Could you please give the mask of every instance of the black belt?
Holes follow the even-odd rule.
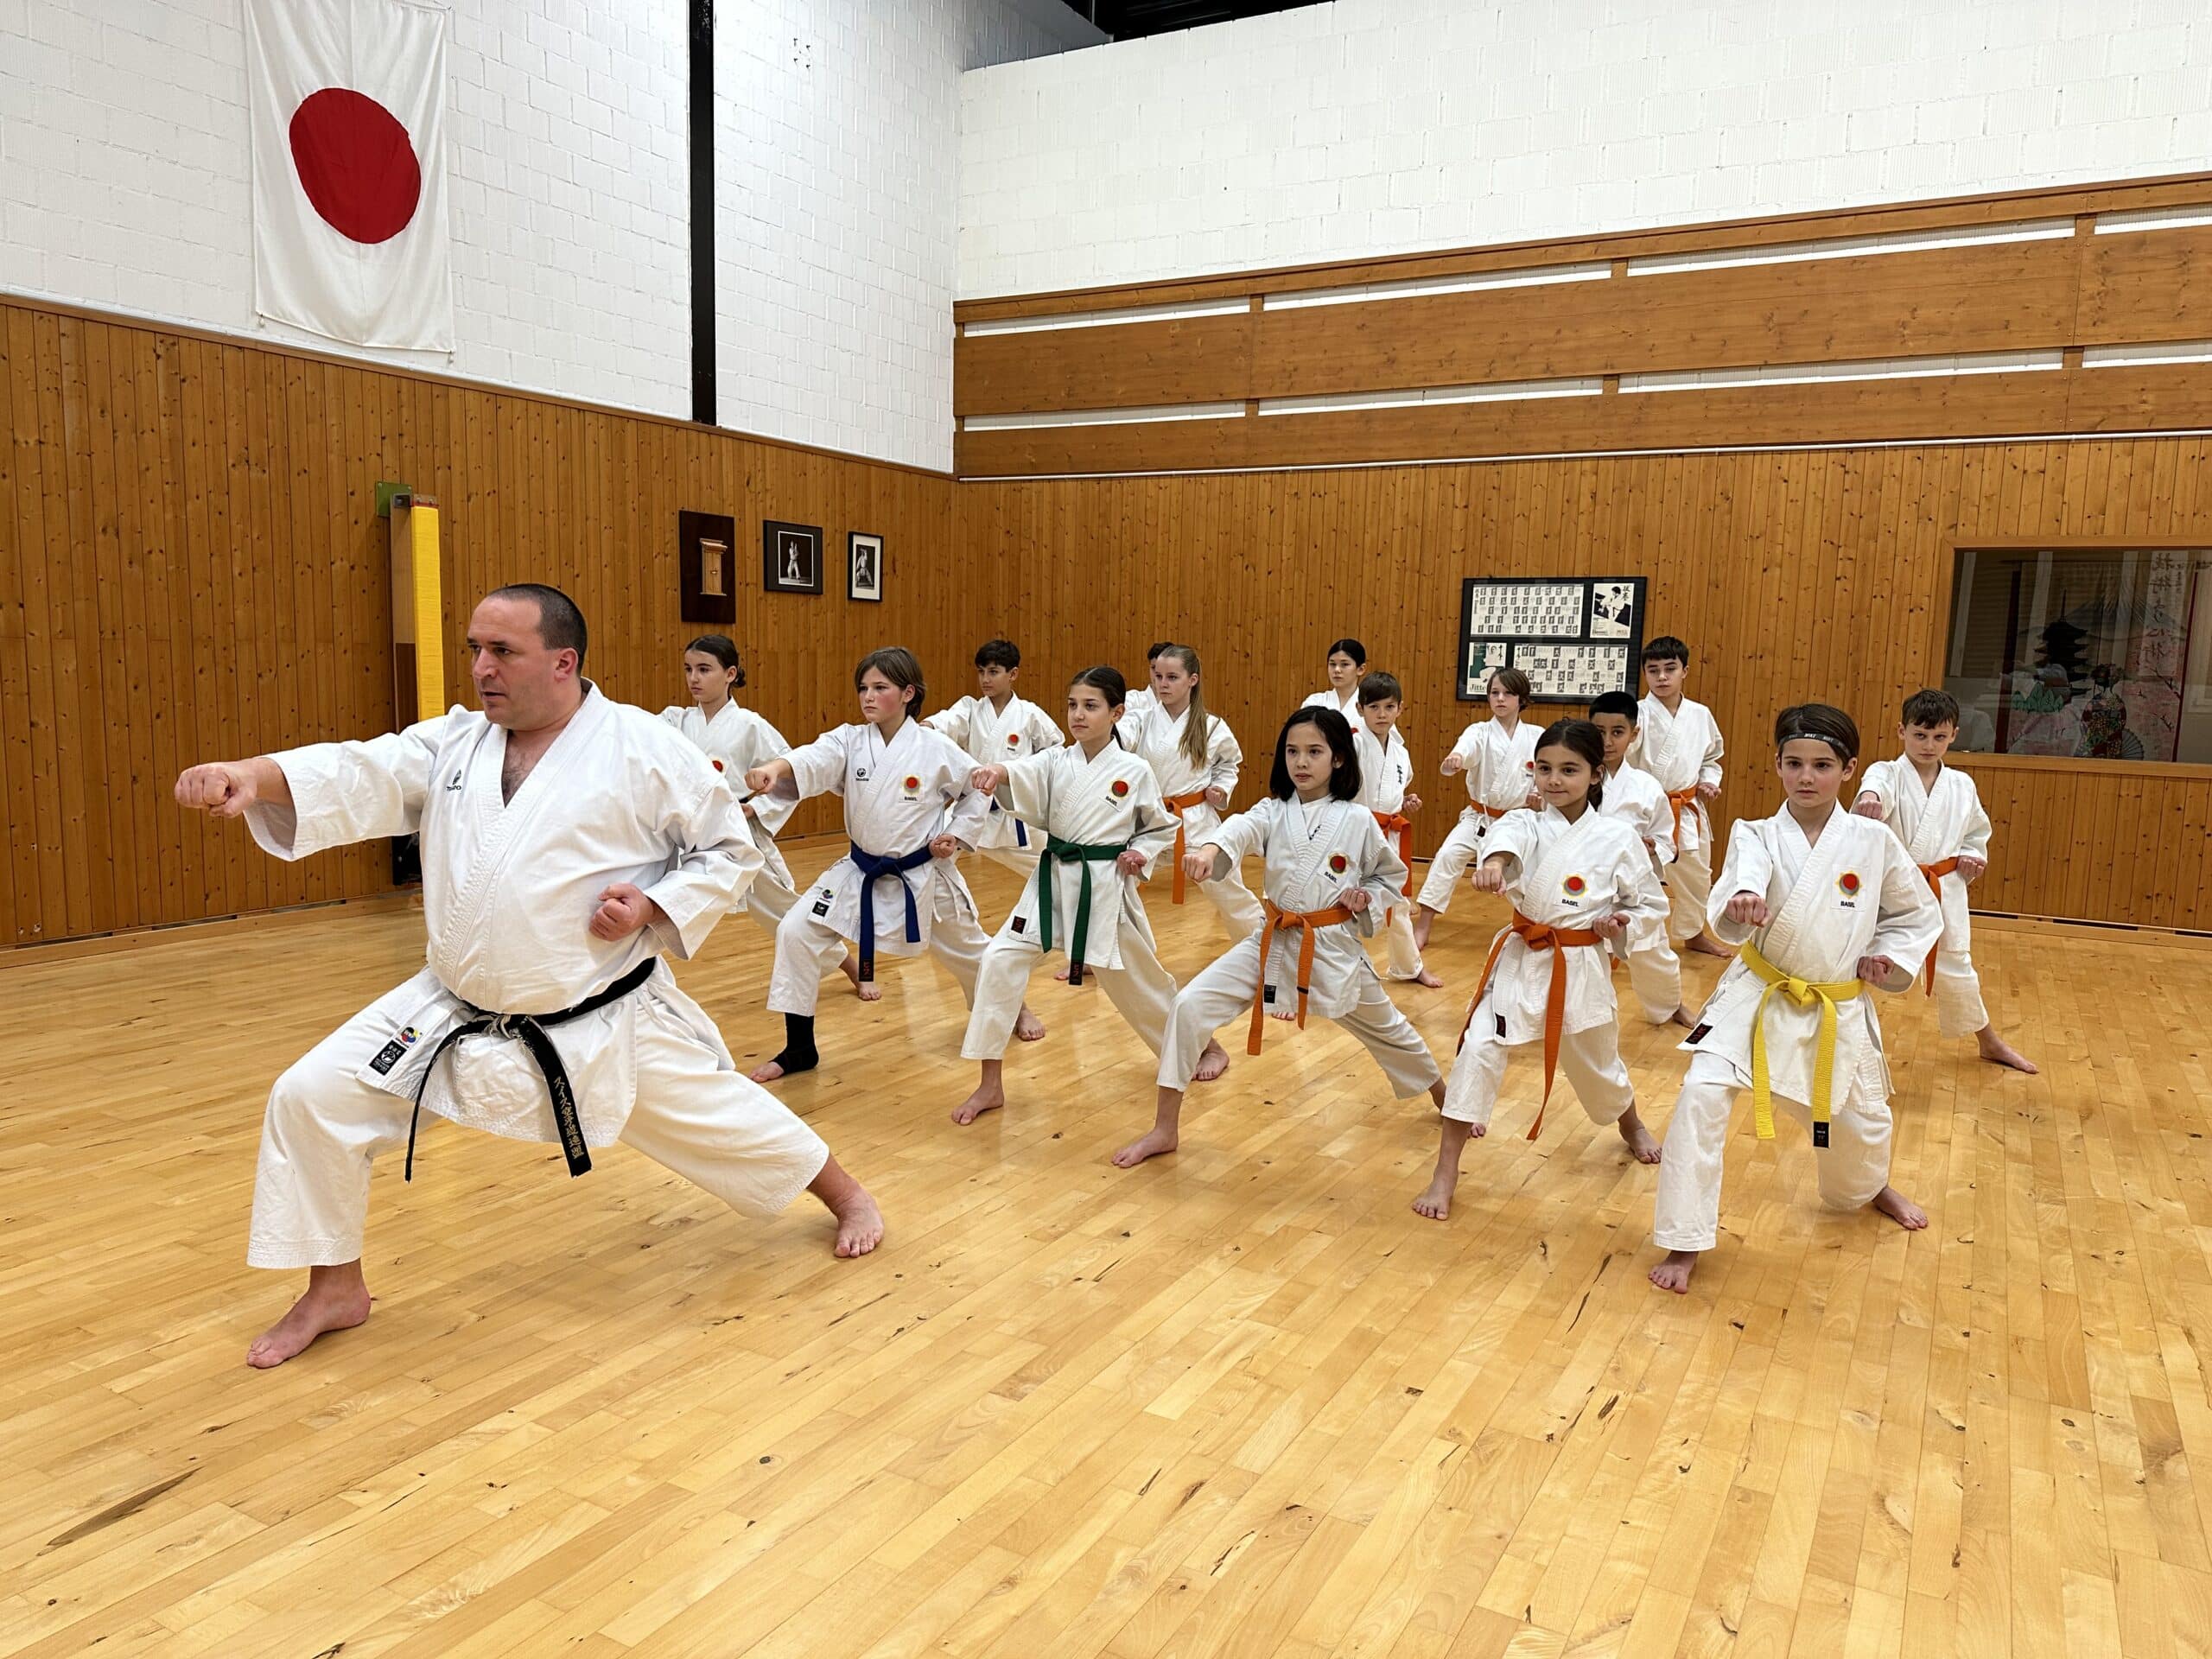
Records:
[[[592,1168],[567,1068],[545,1028],[569,1022],[631,994],[644,985],[658,963],[658,956],[648,957],[607,988],[569,1008],[544,1014],[497,1014],[463,1002],[471,1018],[447,1033],[431,1052],[416,1088],[410,1120],[404,1179],[410,1182],[423,1096],[440,1058],[460,1038],[486,1033],[518,1039],[529,1052],[545,1081],[569,1173],[574,1179]]]

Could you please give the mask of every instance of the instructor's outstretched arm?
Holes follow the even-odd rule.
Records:
[[[262,756],[242,761],[206,763],[186,769],[175,781],[175,796],[180,805],[223,817],[238,817],[256,804],[289,809],[293,804],[291,787],[282,768],[271,758]]]

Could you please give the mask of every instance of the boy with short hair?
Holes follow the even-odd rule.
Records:
[[[1421,799],[1408,789],[1414,775],[1408,747],[1396,726],[1404,705],[1402,684],[1395,676],[1378,671],[1366,674],[1356,687],[1360,719],[1351,723],[1360,772],[1362,803],[1370,809],[1387,841],[1394,842],[1402,859],[1410,868],[1411,818],[1421,810]],[[1437,988],[1443,982],[1426,969],[1414,936],[1410,900],[1402,893],[1389,906],[1387,922],[1388,977]]]
[[[1021,655],[1013,641],[994,638],[975,652],[978,693],[926,717],[921,723],[951,738],[982,765],[997,766],[1061,747],[1064,741],[1057,724],[1043,709],[1015,694]],[[1043,839],[994,799],[976,843],[976,850],[1026,879],[1036,866]]]
[[[1682,695],[1690,650],[1681,638],[1665,634],[1651,640],[1643,651],[1643,664],[1649,693],[1641,702],[1637,738],[1628,761],[1655,777],[1670,803],[1676,856],[1663,874],[1670,901],[1669,937],[1688,950],[1725,958],[1732,953],[1712,935],[1706,915],[1711,889],[1713,826],[1707,804],[1719,793],[1722,779],[1723,740],[1710,709]]]
[[[1960,728],[1960,707],[1950,693],[1924,688],[1905,701],[1898,732],[1905,753],[1898,759],[1869,765],[1853,809],[1859,815],[1885,822],[1906,846],[1943,911],[1942,935],[1928,966],[1927,988],[1936,1002],[1940,1033],[1948,1039],[1974,1034],[1981,1059],[2031,1075],[2038,1069],[1995,1032],[1986,1013],[1971,957],[1967,887],[1986,870],[1992,828],[1970,773],[1942,765]]]
[[[1625,690],[1604,693],[1590,703],[1590,718],[1605,740],[1602,814],[1622,818],[1639,835],[1661,879],[1675,855],[1670,804],[1651,774],[1625,763],[1637,734],[1639,710],[1636,698]],[[1632,928],[1624,942],[1631,986],[1645,1019],[1653,1025],[1673,1023],[1688,1027],[1694,1023],[1683,1004],[1680,963],[1669,940],[1665,918]]]

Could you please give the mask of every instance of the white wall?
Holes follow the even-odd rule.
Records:
[[[717,251],[722,304],[717,340],[717,386],[722,425],[949,471],[952,440],[951,323],[958,203],[957,117],[962,71],[1101,39],[1058,0],[726,0],[716,16]]]
[[[725,0],[718,18],[721,340],[724,423],[893,460],[948,467],[956,107],[962,68],[1079,42],[1090,34],[1056,0]],[[448,62],[456,350],[447,354],[362,350],[357,355],[651,412],[690,413],[686,0],[456,0]],[[244,34],[238,0],[0,0],[0,289],[265,339],[329,344],[253,316]],[[747,53],[779,63],[794,37],[808,43],[807,66],[777,75],[740,67]]]
[[[1859,0],[1852,5],[1675,0],[1339,0],[1335,3],[968,74],[963,80],[959,295],[972,297],[2205,168],[2212,156],[2212,10],[2199,0]]]

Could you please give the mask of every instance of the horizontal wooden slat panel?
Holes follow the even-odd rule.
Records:
[[[1645,574],[1650,580],[1647,633],[1680,632],[1694,648],[1691,693],[1715,707],[1730,749],[1722,819],[1773,810],[1777,794],[1764,738],[1780,706],[1808,698],[1838,702],[1858,717],[1872,755],[1894,754],[1897,708],[1913,690],[1939,679],[1954,549],[1960,545],[2105,538],[2212,543],[2212,491],[2199,492],[2212,440],[2170,437],[1696,454],[1591,455],[1424,467],[963,483],[957,497],[964,568],[995,572],[1003,613],[1021,619],[1026,648],[1059,671],[1099,658],[1135,668],[1153,639],[1187,639],[1201,652],[1208,705],[1228,718],[1248,756],[1237,802],[1255,798],[1281,719],[1319,683],[1328,642],[1351,633],[1408,687],[1405,728],[1420,777],[1419,850],[1433,852],[1464,795],[1434,767],[1475,709],[1452,697],[1459,580],[1471,575]],[[1969,760],[1997,828],[1992,868],[1974,893],[1982,908],[2155,926],[2212,930],[2212,775],[2188,769]]]
[[[954,346],[957,415],[1125,407],[1244,398],[1251,378],[1254,318],[1247,312],[1139,323],[960,337]]]
[[[2089,345],[2212,340],[2212,226],[2177,229],[2113,233],[2084,238],[2079,314],[2073,343]]]
[[[1625,373],[2052,348],[2070,343],[2077,257],[2071,238],[1684,272],[1261,312],[1249,396],[1260,398]]]
[[[956,443],[957,467],[963,477],[1318,465],[1475,456],[1867,442],[1967,435],[2044,434],[2067,430],[2069,372],[2050,371],[1459,404],[1434,404],[1341,412],[1081,427],[1045,427],[963,432]]]

